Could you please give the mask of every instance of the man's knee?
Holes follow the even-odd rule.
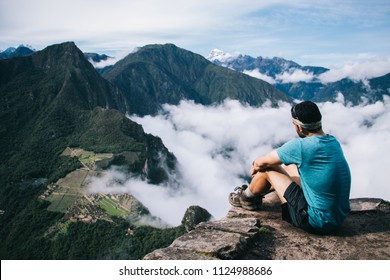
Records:
[[[301,185],[299,171],[298,172],[298,167],[294,164],[286,165],[282,164],[281,166],[284,170],[289,176],[293,181],[299,185]]]

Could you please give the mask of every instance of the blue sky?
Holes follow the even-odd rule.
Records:
[[[0,49],[25,43],[41,49],[51,44],[67,41],[74,41],[81,50],[110,54],[127,53],[140,46],[153,43],[172,43],[206,57],[214,47],[232,53],[238,52],[256,57],[260,56],[271,57],[277,56],[296,61],[302,65],[318,65],[331,68],[370,61],[385,61],[390,66],[390,0],[349,0],[345,1],[335,0],[320,1],[312,0],[277,1],[233,0],[218,1],[208,0],[166,0],[162,1],[152,0],[49,0],[0,0]]]

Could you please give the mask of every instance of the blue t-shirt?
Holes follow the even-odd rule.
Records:
[[[339,143],[336,138],[330,135],[314,136],[303,138],[295,138],[286,143],[276,150],[282,163],[286,165],[293,164],[297,165],[300,174],[301,186],[308,204],[308,208],[309,224],[318,230],[325,232],[334,230],[340,226],[350,211],[349,199],[351,183],[351,176],[349,167]]]

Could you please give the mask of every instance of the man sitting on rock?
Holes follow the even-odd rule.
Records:
[[[291,107],[292,120],[299,138],[292,139],[280,147],[263,156],[256,158],[250,171],[252,179],[248,188],[245,184],[229,195],[229,202],[234,206],[250,210],[260,210],[263,195],[275,190],[282,203],[282,219],[309,232],[320,233],[330,233],[339,228],[350,211],[349,199],[351,182],[351,177],[349,167],[339,143],[335,137],[324,133],[321,122],[322,116],[316,104],[308,100]]]

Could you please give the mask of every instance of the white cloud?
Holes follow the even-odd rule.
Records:
[[[291,83],[304,82],[308,82],[312,81],[314,77],[313,73],[308,71],[304,71],[300,69],[294,69],[291,71],[286,71],[281,74],[276,75],[276,79],[278,82],[285,83]]]
[[[333,82],[340,80],[344,78],[349,78],[356,81],[361,80],[370,79],[370,78],[382,76],[390,72],[390,56],[386,57],[373,57],[365,61],[349,62],[342,66],[337,68],[330,69],[329,71],[322,74],[318,76],[319,80],[324,83],[328,83]]]
[[[260,73],[258,67],[257,69],[251,70],[244,70],[243,73],[253,77],[259,79],[263,80],[271,84],[275,84],[276,83],[275,79],[265,74]]]
[[[110,66],[115,64],[122,59],[128,54],[126,53],[120,52],[115,55],[115,57],[109,57],[105,60],[99,61],[101,62],[96,62],[91,59],[87,60],[96,68],[103,68],[107,66]]]
[[[378,102],[372,105],[352,107],[345,107],[340,104],[324,103],[321,109],[325,118],[324,122],[328,131],[337,136],[344,146],[344,151],[349,162],[352,174],[352,197],[377,197],[390,200],[390,191],[387,186],[388,176],[388,167],[390,163],[390,99],[386,97],[384,102]]]
[[[230,206],[227,199],[228,194],[237,186],[246,183],[242,176],[248,176],[251,163],[256,156],[265,153],[296,135],[290,120],[290,105],[282,103],[279,109],[266,106],[255,108],[244,106],[235,101],[226,101],[223,105],[207,107],[189,102],[182,102],[178,106],[164,105],[164,113],[154,117],[148,116],[142,118],[133,116],[132,119],[143,125],[145,131],[161,137],[164,143],[178,158],[182,175],[179,189],[172,189],[166,186],[149,185],[144,182],[132,179],[127,181],[120,173],[110,174],[123,183],[114,185],[106,182],[116,181],[111,179],[95,186],[96,190],[108,189],[121,192],[130,192],[149,208],[152,213],[173,225],[180,223],[186,209],[192,205],[199,205],[205,208],[217,219],[225,216]],[[351,107],[338,103],[324,103],[319,105],[323,115],[325,131],[336,136],[340,141],[350,165],[353,180],[351,197],[378,197],[390,200],[390,192],[388,186],[388,167],[390,163],[390,101],[388,97],[384,101],[372,105]]]

